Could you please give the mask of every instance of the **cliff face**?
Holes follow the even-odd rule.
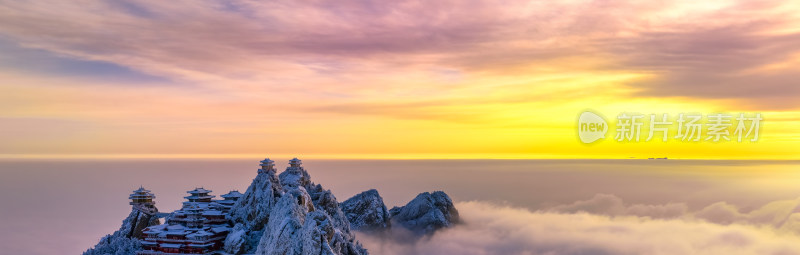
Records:
[[[460,222],[458,212],[454,206],[452,201],[448,195],[440,190],[433,193],[424,192],[420,194],[406,205],[402,207],[393,207],[390,211],[392,222],[400,225],[410,230],[415,233],[424,235],[432,233],[442,228],[449,227]]]
[[[379,232],[387,230],[393,227],[402,227],[407,229],[418,236],[433,234],[437,230],[459,223],[458,212],[449,196],[440,190],[432,193],[425,192],[420,194],[406,205],[401,207],[395,207],[387,212],[386,207],[377,191],[373,189],[357,195],[345,201],[341,205],[351,225],[354,229],[366,232]]]
[[[123,221],[122,225],[119,230],[110,235],[104,236],[95,247],[84,252],[83,255],[134,255],[137,251],[141,249],[140,240],[142,234],[142,230],[147,227],[161,224],[157,217],[153,215],[144,213],[134,208],[130,214]]]
[[[231,209],[230,214],[230,219],[235,223],[244,225],[249,230],[261,230],[267,222],[272,209],[284,192],[279,180],[276,176],[274,170],[259,170],[258,174],[241,198],[237,202]]]
[[[131,213],[123,222],[122,229],[121,227],[120,232],[125,234],[125,237],[132,238],[140,239],[142,236],[142,231],[146,228],[152,226],[161,224],[158,218],[153,214],[147,214],[140,211],[134,209]]]
[[[327,190],[311,182],[309,174],[302,167],[290,167],[276,178],[275,171],[259,170],[259,174],[243,196],[232,209],[231,218],[237,224],[226,240],[224,250],[231,254],[321,254],[354,255],[369,254],[355,241],[355,237],[350,230],[350,226],[335,197]]]
[[[342,210],[346,215],[350,224],[353,229],[368,232],[380,231],[389,228],[391,225],[389,212],[377,190],[373,189],[361,193],[341,203]]]
[[[225,241],[224,249],[226,253],[233,254],[253,253],[260,239],[264,232],[264,227],[268,221],[271,211],[284,192],[279,180],[274,170],[269,170],[259,169],[258,173],[244,194],[231,209],[230,214],[230,219],[235,225]]]

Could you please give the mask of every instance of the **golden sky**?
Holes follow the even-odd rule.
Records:
[[[0,153],[7,157],[259,157],[266,155],[338,158],[626,158],[799,159],[800,148],[800,1],[508,1],[502,4],[492,1],[198,1],[194,0],[74,1],[0,1]],[[577,140],[576,117],[587,109],[603,114],[611,124],[620,112],[677,115],[684,112],[713,113],[760,113],[764,116],[758,142],[655,142],[623,143],[608,139],[588,146]]]

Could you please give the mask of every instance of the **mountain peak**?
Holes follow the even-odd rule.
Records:
[[[222,200],[213,200],[209,190],[200,188],[190,191],[189,202],[184,202],[184,208],[172,213],[165,224],[160,224],[158,217],[165,216],[155,208],[154,195],[143,188],[135,191],[131,198],[132,211],[119,230],[105,237],[92,249],[87,250],[84,255],[108,254],[127,255],[142,254],[143,247],[149,252],[156,251],[162,253],[185,253],[196,250],[177,239],[163,245],[155,228],[174,228],[189,238],[197,236],[220,235],[222,239],[215,240],[206,250],[217,251],[221,250],[230,255],[252,254],[341,255],[368,255],[367,251],[356,241],[355,234],[350,230],[375,231],[386,230],[396,224],[420,234],[429,234],[440,228],[447,227],[458,221],[458,214],[449,198],[444,192],[422,193],[405,206],[387,210],[378,191],[373,189],[361,193],[340,204],[332,192],[321,185],[312,183],[310,174],[302,167],[300,159],[292,159],[285,171],[277,175],[273,161],[268,159],[260,161],[258,173],[244,193],[232,192],[221,196]],[[187,217],[191,214],[202,220]]]

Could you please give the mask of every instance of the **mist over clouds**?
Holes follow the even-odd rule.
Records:
[[[800,254],[800,248],[796,245],[800,240],[799,236],[765,225],[756,225],[746,222],[727,224],[718,224],[692,217],[690,212],[677,218],[670,214],[663,214],[664,206],[648,212],[667,216],[671,218],[630,216],[630,214],[646,214],[640,205],[625,206],[613,205],[613,195],[600,195],[591,201],[584,201],[548,210],[533,211],[513,207],[482,202],[461,202],[456,205],[466,223],[437,233],[431,237],[414,242],[400,242],[361,233],[358,237],[372,253],[393,255],[408,254],[540,254],[555,255],[648,254],[776,254]],[[578,210],[575,212],[556,212],[555,210]],[[599,214],[585,211],[600,210]],[[665,208],[681,207],[672,205]]]
[[[647,204],[627,204],[618,196],[607,194],[597,194],[590,199],[577,201],[570,204],[560,205],[545,209],[543,211],[561,213],[588,213],[613,217],[624,216],[642,217],[656,219],[673,219],[700,220],[722,225],[740,224],[771,228],[785,232],[800,233],[800,199],[771,201],[757,208],[744,209],[724,201],[716,202],[695,211],[689,211],[687,203]]]

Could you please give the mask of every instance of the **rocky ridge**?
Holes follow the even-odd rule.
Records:
[[[356,239],[355,230],[368,234],[385,233],[395,227],[407,229],[420,236],[433,234],[437,230],[459,223],[458,213],[449,197],[444,192],[422,193],[406,205],[388,210],[377,190],[368,190],[340,203],[332,193],[321,185],[313,183],[310,176],[297,159],[290,160],[290,166],[283,173],[277,173],[271,160],[265,159],[249,187],[231,208],[228,217],[231,229],[225,240],[222,253],[232,255],[250,254],[345,255],[365,255],[369,253]],[[141,236],[143,228],[161,224],[153,212],[145,213],[134,208],[119,230],[105,237],[93,248],[86,251],[83,255],[134,255],[141,247]]]

